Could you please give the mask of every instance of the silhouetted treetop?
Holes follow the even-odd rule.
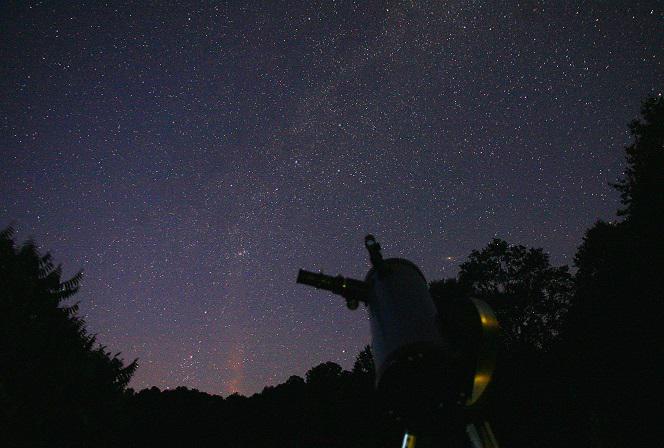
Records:
[[[0,404],[3,422],[8,422],[11,432],[6,432],[10,447],[14,444],[69,446],[90,444],[99,434],[111,432],[120,419],[114,414],[120,404],[124,390],[137,366],[135,361],[126,366],[117,356],[113,356],[97,344],[94,336],[87,334],[84,320],[78,316],[78,304],[68,305],[63,303],[78,291],[82,276],[80,272],[69,279],[63,281],[61,266],[54,264],[50,254],[41,255],[32,240],[17,248],[13,240],[13,229],[9,228],[0,232]],[[71,426],[76,428],[75,435],[71,435]],[[114,438],[110,436],[103,440],[110,441]]]
[[[312,368],[306,374],[306,383],[310,385],[326,385],[334,383],[341,375],[343,370],[341,366],[333,362],[328,361]]]
[[[430,284],[430,291],[435,301],[440,305],[442,300],[457,300],[474,296],[489,303],[497,313],[506,343],[529,346],[539,349],[546,347],[558,334],[573,291],[573,282],[566,266],[556,268],[551,266],[548,255],[541,249],[529,248],[519,245],[511,245],[501,239],[494,239],[484,249],[472,251],[467,260],[461,265],[458,279],[448,279]]]
[[[621,193],[622,204],[626,207],[618,213],[628,218],[643,221],[655,221],[661,225],[664,221],[662,218],[664,214],[664,97],[654,97],[642,102],[641,119],[635,120],[628,126],[635,141],[625,149],[627,165],[624,176],[615,186]]]
[[[626,219],[616,223],[598,222],[587,231],[575,257],[576,273],[576,294],[566,333],[568,351],[577,355],[570,364],[571,376],[576,376],[576,386],[581,392],[579,399],[592,415],[598,438],[597,446],[626,446],[647,445],[637,440],[646,432],[635,429],[629,422],[639,420],[639,428],[655,428],[658,424],[645,409],[655,402],[661,402],[661,393],[643,385],[654,384],[659,380],[661,370],[657,365],[661,356],[659,329],[664,311],[664,296],[661,278],[664,254],[664,98],[658,97],[643,101],[640,118],[629,125],[634,142],[625,148],[627,165],[623,179],[615,186],[621,193],[623,208],[617,212]]]
[[[355,362],[353,366],[352,373],[356,375],[368,378],[372,383],[375,378],[375,367],[372,353],[370,348],[371,347],[367,345],[358,355]]]

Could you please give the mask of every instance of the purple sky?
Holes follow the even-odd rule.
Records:
[[[365,311],[348,312],[341,298],[295,284],[299,267],[362,278],[369,267],[362,240],[368,232],[376,234],[387,256],[406,257],[419,265],[430,281],[454,275],[466,255],[497,236],[514,243],[546,248],[555,264],[570,264],[585,229],[598,218],[611,219],[619,197],[608,185],[621,174],[628,122],[638,116],[640,101],[664,89],[664,7],[658,2],[561,2],[557,6],[531,1],[486,8],[483,2],[227,2],[233,6],[178,2],[24,2],[0,4],[0,228],[14,222],[20,242],[31,237],[63,263],[67,274],[83,268],[86,277],[78,297],[90,331],[126,359],[141,358],[133,388],[186,386],[224,395],[237,391],[248,395],[330,359],[348,368],[370,337]]]

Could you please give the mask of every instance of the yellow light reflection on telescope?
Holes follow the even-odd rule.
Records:
[[[487,386],[491,378],[491,376],[487,374],[483,373],[477,373],[474,377],[474,388],[483,388]]]
[[[476,299],[472,299],[480,318],[482,330],[482,340],[480,344],[475,374],[473,380],[473,384],[472,391],[466,402],[466,406],[472,406],[478,401],[490,383],[495,365],[496,347],[499,325],[495,315],[491,309],[485,302]]]

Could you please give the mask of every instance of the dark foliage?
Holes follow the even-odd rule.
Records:
[[[17,248],[12,238],[13,232],[10,228],[0,232],[0,422],[4,446],[106,446],[115,444],[117,435],[122,425],[122,398],[124,389],[136,367],[136,361],[125,367],[121,360],[96,344],[95,337],[86,333],[84,321],[77,315],[78,305],[65,305],[66,301],[77,292],[82,276],[81,272],[63,282],[61,278],[61,266],[54,265],[50,254],[40,255],[34,243],[29,242]]]
[[[573,292],[573,282],[566,266],[556,268],[550,266],[549,257],[542,249],[529,248],[519,245],[511,245],[501,239],[494,239],[482,251],[473,250],[466,261],[461,265],[458,279],[448,279],[432,283],[430,289],[435,302],[440,310],[446,301],[453,301],[473,297],[483,300],[491,305],[499,317],[506,345],[513,351],[520,349],[532,349],[539,350],[549,347],[554,339],[559,335],[562,322]]]
[[[577,267],[575,304],[571,311],[565,349],[575,354],[566,373],[571,378],[580,403],[586,409],[586,422],[591,431],[588,435],[603,446],[624,446],[633,444],[657,427],[654,414],[647,411],[653,403],[661,402],[662,394],[655,385],[661,376],[656,368],[662,358],[661,338],[658,334],[664,310],[664,288],[661,280],[664,263],[664,100],[660,97],[644,101],[642,108],[642,118],[629,125],[635,141],[626,148],[627,167],[624,177],[615,186],[621,193],[623,208],[618,214],[625,219],[615,223],[598,222],[587,232],[575,258]]]
[[[444,314],[460,309],[458,305],[472,297],[483,300],[491,305],[500,320],[503,339],[494,378],[483,406],[484,415],[490,420],[501,445],[514,447],[545,446],[566,446],[555,444],[569,438],[559,436],[553,439],[550,432],[561,420],[557,413],[559,408],[556,398],[561,389],[556,382],[557,378],[550,366],[565,318],[573,293],[573,280],[566,267],[551,267],[548,255],[542,250],[511,244],[496,238],[483,249],[472,251],[467,261],[462,264],[458,277],[432,282],[429,289],[445,326],[453,325]],[[577,446],[570,442],[567,446]]]
[[[402,431],[386,419],[377,407],[370,378],[372,361],[369,350],[365,350],[359,355],[353,372],[344,371],[339,365],[329,362],[321,364],[309,370],[306,375],[307,380],[292,375],[285,383],[272,387],[266,387],[262,392],[249,397],[231,395],[225,399],[185,388],[161,391],[155,387],[130,395],[129,410],[132,423],[131,432],[133,442],[142,447],[155,447],[191,445],[194,441],[196,446],[268,447],[286,446],[303,447],[365,447],[398,446]]]
[[[661,402],[662,394],[655,385],[660,383],[657,367],[662,355],[658,326],[664,313],[664,295],[661,278],[664,261],[664,102],[661,97],[643,102],[642,119],[629,124],[635,141],[626,148],[627,167],[624,177],[615,186],[621,193],[623,208],[617,213],[624,218],[622,222],[599,222],[588,230],[574,260],[578,270],[573,281],[565,268],[551,268],[542,251],[515,246],[496,240],[482,251],[474,251],[462,267],[458,278],[432,283],[431,290],[436,302],[460,300],[471,295],[484,299],[497,309],[506,338],[506,350],[500,361],[487,408],[499,439],[504,445],[513,447],[546,446],[554,447],[589,446],[614,447],[652,444],[650,436],[659,426],[651,405]],[[528,346],[547,350],[522,350]]]
[[[626,217],[628,221],[647,227],[664,222],[664,98],[660,96],[646,100],[642,105],[641,112],[641,119],[633,121],[628,127],[635,141],[625,149],[627,165],[624,176],[614,185],[620,192],[624,209],[619,211],[619,215]]]

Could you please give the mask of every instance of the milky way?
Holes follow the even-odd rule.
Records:
[[[628,122],[638,116],[640,101],[664,89],[664,7],[656,2],[561,2],[556,6],[530,1],[487,8],[482,2],[232,2],[228,5],[154,2],[24,2],[0,5],[0,194],[0,228],[14,222],[19,241],[32,237],[64,264],[65,272],[86,271],[79,300],[90,331],[127,361],[139,357],[140,366],[131,384],[134,388],[187,386],[214,393],[253,393],[330,359],[348,368],[370,337],[365,311],[348,312],[340,298],[294,284],[299,267],[362,278],[369,266],[362,239],[369,232],[376,234],[387,256],[402,256],[420,265],[429,280],[453,276],[467,254],[497,236],[514,243],[546,248],[555,264],[570,264],[585,229],[599,218],[610,219],[619,199],[608,185],[621,175]]]

